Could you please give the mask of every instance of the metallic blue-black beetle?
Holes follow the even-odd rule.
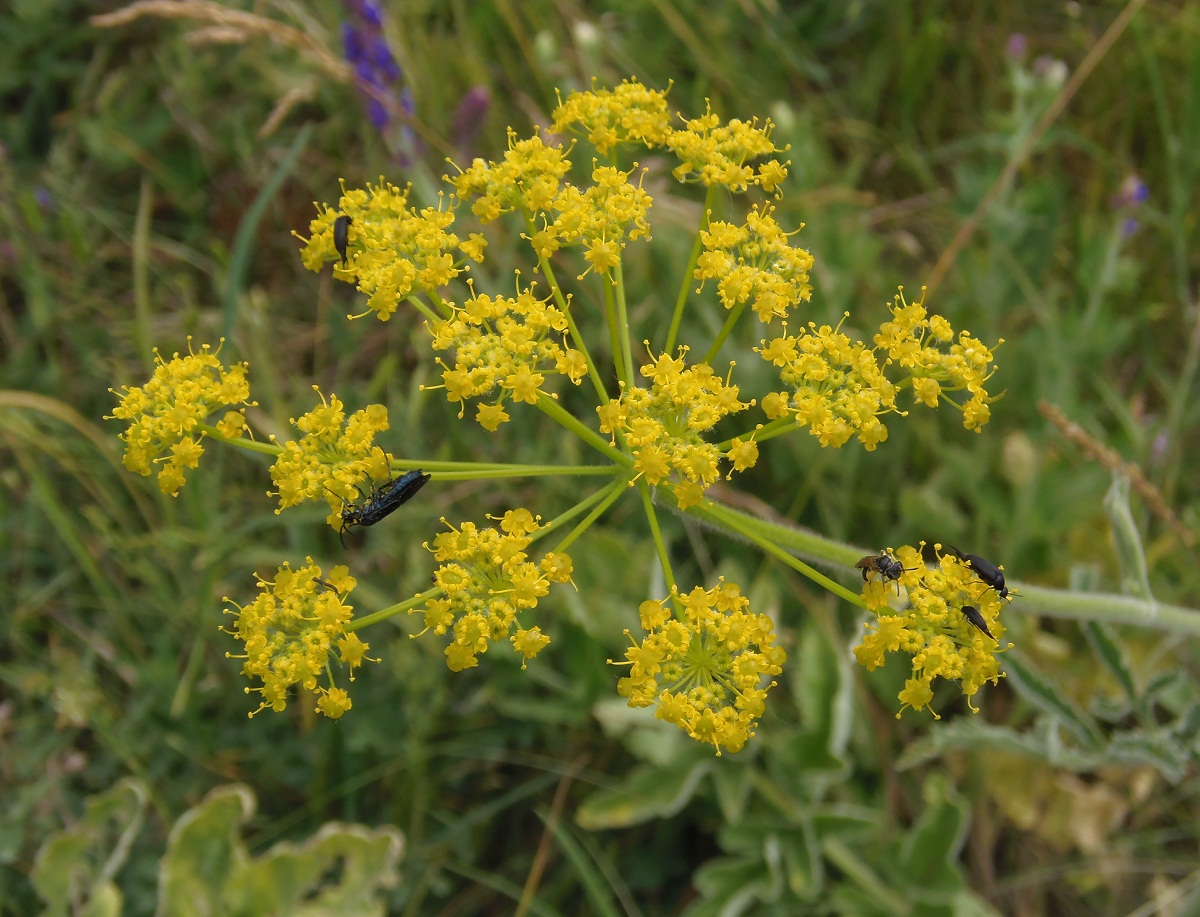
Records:
[[[343,214],[336,218],[333,228],[333,237],[334,245],[340,257],[343,266],[348,265],[348,234],[349,228],[353,221],[350,216]]]
[[[981,613],[975,606],[967,605],[960,608],[966,620],[990,638],[996,641],[996,638],[991,634]]]
[[[406,472],[378,487],[373,488],[369,497],[364,496],[365,501],[362,505],[350,504],[344,505],[341,514],[342,527],[339,532],[340,540],[352,526],[371,526],[385,518],[402,505],[412,499],[432,477],[418,469]]]
[[[1010,592],[1006,585],[1003,571],[995,564],[977,555],[962,552],[952,546],[948,546],[950,551],[962,562],[968,564],[980,581],[990,588],[994,589],[1002,600],[1008,600]]]

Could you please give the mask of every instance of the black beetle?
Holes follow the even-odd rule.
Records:
[[[964,605],[961,610],[966,620],[985,634],[991,639],[995,641],[996,639],[990,632],[984,619],[981,613],[977,607],[969,605]]]
[[[350,504],[344,505],[341,514],[342,527],[339,532],[339,539],[353,526],[371,526],[385,518],[402,505],[412,499],[432,477],[418,469],[406,472],[374,489],[369,497],[364,496],[365,502],[361,505]]]
[[[952,546],[948,546],[950,551],[962,562],[968,564],[979,579],[990,588],[995,589],[1001,599],[1008,600],[1009,591],[1006,585],[1003,571],[995,564],[977,555],[962,552]]]
[[[333,228],[333,237],[334,245],[340,257],[343,266],[348,265],[348,234],[349,228],[353,221],[350,216],[343,214],[336,218]]]

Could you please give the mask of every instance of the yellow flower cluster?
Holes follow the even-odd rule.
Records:
[[[540,520],[525,509],[508,510],[499,521],[499,530],[489,527],[481,530],[467,521],[458,530],[446,523],[450,531],[436,535],[432,545],[424,544],[440,564],[433,577],[444,596],[429,601],[424,609],[413,610],[424,615],[425,629],[443,635],[452,630],[452,642],[444,649],[448,668],[458,672],[478,665],[477,655],[486,652],[490,642],[507,637],[516,652],[523,657],[522,666],[551,641],[538,627],[522,628],[516,618],[521,611],[534,608],[553,582],[569,583],[573,564],[567,553],[546,553],[537,564],[528,560],[526,553]]]
[[[160,464],[157,479],[161,492],[175,496],[185,482],[184,469],[197,467],[204,450],[201,441],[208,431],[196,429],[215,412],[226,406],[256,404],[248,401],[247,364],[241,363],[225,368],[209,345],[203,345],[200,353],[191,353],[189,337],[189,354],[182,358],[178,352],[165,362],[155,349],[156,368],[150,381],[143,387],[122,387],[121,402],[107,418],[129,421],[129,427],[119,436],[126,444],[123,462],[127,469],[144,476],[151,474],[153,464]],[[243,411],[227,411],[214,427],[221,437],[236,439],[246,427]]]
[[[873,351],[840,331],[841,325],[835,328],[810,322],[798,335],[783,334],[757,349],[763,358],[780,368],[780,379],[791,390],[768,394],[763,400],[763,409],[771,420],[791,416],[799,426],[808,426],[812,435],[817,436],[823,446],[842,446],[855,434],[866,449],[872,451],[887,438],[888,431],[877,415],[895,410],[896,387],[884,374]]]
[[[972,711],[977,712],[969,700],[987,682],[997,683],[1000,674],[995,653],[1001,648],[998,641],[1006,631],[998,619],[1002,601],[967,564],[950,555],[942,555],[938,566],[926,566],[919,548],[904,545],[894,551],[895,559],[906,568],[896,582],[873,575],[864,585],[862,596],[870,609],[879,613],[876,620],[868,623],[862,643],[854,649],[857,661],[871,671],[884,664],[886,652],[902,652],[912,656],[912,675],[899,695],[900,702],[916,711],[927,707],[933,698],[932,681],[937,677],[958,681]],[[903,612],[892,612],[888,603],[900,586],[906,587],[908,606]],[[976,622],[981,622],[994,639],[988,637]]]
[[[790,309],[811,299],[809,276],[814,260],[809,251],[788,244],[788,236],[772,217],[773,208],[767,207],[761,210],[756,206],[749,212],[745,225],[714,221],[700,235],[704,250],[698,258],[694,276],[703,283],[712,280],[717,282],[718,295],[726,310],[750,301],[760,321],[767,325],[775,318],[786,318]]]
[[[530,236],[531,245],[540,258],[548,258],[561,247],[581,245],[589,268],[583,273],[593,270],[601,274],[607,274],[620,263],[620,255],[627,239],[649,238],[649,227],[645,217],[653,201],[641,187],[629,183],[629,174],[608,166],[594,168],[592,175],[593,184],[584,190],[566,183],[550,207],[558,215]]]
[[[593,88],[586,92],[573,92],[554,110],[552,132],[560,134],[567,130],[585,134],[592,145],[600,154],[607,157],[615,147],[627,143],[641,143],[651,148],[664,145],[671,133],[670,117],[665,92],[649,89],[636,80],[625,80],[612,90]]]
[[[330,507],[329,525],[340,531],[342,508],[360,497],[359,484],[365,480],[382,483],[388,480],[390,473],[390,457],[374,444],[375,435],[389,427],[386,406],[372,404],[347,418],[341,401],[332,394],[327,401],[321,394],[322,405],[290,422],[303,434],[298,441],[287,441],[270,470],[280,505],[276,512],[308,500],[325,499]]]
[[[515,299],[474,293],[472,287],[472,296],[460,307],[452,307],[452,317],[430,324],[434,350],[453,351],[454,366],[450,367],[439,358],[448,401],[462,405],[468,399],[482,396],[497,388],[501,388],[501,396],[493,404],[479,404],[475,418],[486,430],[495,431],[500,424],[511,419],[503,408],[507,399],[535,404],[546,381],[546,373],[562,373],[577,385],[588,371],[582,353],[552,339],[550,333],[565,334],[569,324],[562,312],[545,300],[536,300],[531,288],[521,291]]]
[[[472,211],[484,223],[491,222],[503,214],[515,211],[529,217],[537,213],[549,211],[559,194],[562,179],[571,166],[562,149],[555,145],[547,145],[538,135],[518,141],[511,127],[508,133],[508,149],[502,162],[498,164],[476,158],[469,168],[455,178],[445,177],[453,186],[458,198],[465,201],[473,198]]]
[[[345,630],[354,612],[343,600],[357,584],[345,566],[335,566],[324,580],[321,569],[306,557],[306,564],[293,572],[286,562],[278,571],[274,581],[259,580],[260,594],[245,608],[225,597],[236,609],[225,611],[238,617],[230,632],[245,645],[244,655],[227,654],[227,658],[243,658],[242,674],[261,680],[263,686],[244,690],[261,694],[261,704],[250,716],[267,707],[279,712],[286,708],[288,690],[293,684],[318,694],[317,711],[336,719],[352,707],[347,690],[335,687],[329,665],[331,654],[349,669],[353,681],[353,670],[362,663],[369,645]],[[318,683],[323,673],[329,684]]]
[[[633,452],[635,472],[654,487],[675,472],[680,478],[670,485],[682,509],[699,503],[708,487],[719,478],[718,461],[725,456],[738,472],[754,466],[757,460],[757,445],[752,441],[735,440],[729,451],[723,454],[714,444],[705,441],[702,434],[726,416],[743,410],[755,404],[738,401],[739,388],[716,375],[706,362],[687,367],[684,358],[687,348],[681,346],[675,359],[662,354],[653,363],[641,367],[640,373],[652,382],[650,388],[624,388],[619,399],[613,399],[597,408],[601,431],[611,435],[615,444],[618,433]]]
[[[927,315],[922,300],[908,305],[900,293],[891,308],[892,320],[883,323],[870,348],[833,327],[811,323],[798,335],[784,334],[757,347],[761,357],[779,367],[781,380],[790,388],[763,397],[763,408],[771,420],[789,416],[820,439],[823,446],[841,446],[854,434],[869,452],[887,439],[888,431],[878,416],[895,411],[898,391],[911,386],[916,401],[934,407],[942,400],[963,410],[965,428],[979,431],[989,418],[989,396],[984,386],[992,371],[992,351],[964,331],[945,352],[938,347],[955,339],[950,323],[940,315]],[[967,389],[971,396],[963,406],[952,400],[945,393]],[[894,384],[884,372],[889,367],[899,367],[907,376]]]
[[[775,192],[786,177],[788,163],[770,158],[756,168],[748,164],[752,160],[787,150],[776,148],[769,137],[774,126],[768,118],[760,128],[756,119],[749,122],[733,119],[724,126],[707,105],[705,116],[685,122],[685,129],[673,131],[665,143],[683,162],[672,171],[680,182],[697,181],[707,186],[721,185],[735,192],[745,191],[750,185],[757,185],[767,192]]]
[[[366,314],[373,310],[379,319],[387,322],[402,300],[416,293],[435,291],[461,273],[458,252],[478,262],[483,260],[484,237],[474,233],[465,242],[450,230],[455,218],[452,211],[429,207],[417,211],[407,205],[407,192],[381,179],[379,185],[342,192],[337,210],[325,206],[310,224],[310,236],[301,252],[302,261],[308,269],[319,272],[327,261],[342,262],[333,234],[338,217],[349,217],[345,264],[335,264],[334,277],[357,285],[357,289],[368,296]]]
[[[736,753],[753,734],[755,724],[764,710],[767,691],[777,683],[765,680],[780,674],[787,655],[775,642],[774,624],[767,615],[753,613],[737,585],[722,581],[710,591],[697,587],[683,597],[674,591],[670,600],[642,602],[639,612],[642,628],[648,634],[640,644],[626,631],[632,644],[624,654],[631,673],[618,682],[618,694],[627,698],[630,707],[658,706],[654,715],[683,729],[692,738]],[[682,613],[676,618],[667,608],[672,598],[682,605]]]
[[[953,328],[945,318],[937,314],[929,315],[924,305],[924,288],[921,299],[911,304],[906,302],[902,292],[895,297],[891,309],[893,320],[882,324],[874,340],[877,348],[886,352],[889,361],[905,369],[910,377],[915,400],[935,408],[941,400],[962,409],[965,429],[979,431],[990,417],[989,397],[984,385],[994,371],[992,350],[963,330],[947,350],[939,349],[955,339]],[[964,391],[971,393],[968,400],[963,406],[946,397],[945,392]]]

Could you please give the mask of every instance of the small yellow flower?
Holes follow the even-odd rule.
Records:
[[[390,456],[374,443],[375,435],[389,428],[386,408],[382,405],[369,405],[347,418],[341,401],[333,394],[328,399],[314,386],[321,398],[321,405],[291,422],[303,435],[299,439],[286,441],[270,470],[279,500],[277,512],[308,500],[324,500],[331,510],[327,522],[336,530],[342,531],[342,512],[346,505],[360,499],[363,485],[374,488],[390,479]]]
[[[483,428],[493,431],[510,418],[503,405],[509,400],[535,404],[549,376],[563,374],[578,385],[587,371],[584,356],[566,345],[567,320],[561,311],[546,300],[535,299],[532,285],[513,298],[474,293],[460,306],[452,306],[452,316],[430,325],[434,349],[453,353],[453,367],[441,361],[443,386],[450,403],[460,403],[460,418],[465,414],[465,401],[501,390],[497,402],[477,406],[476,418]]]
[[[303,263],[309,270],[320,271],[327,262],[335,262],[334,277],[357,285],[357,289],[368,296],[366,313],[374,311],[379,319],[386,322],[404,299],[418,292],[437,291],[460,273],[458,252],[477,262],[482,260],[483,238],[474,235],[465,243],[451,230],[455,218],[452,211],[429,207],[417,211],[407,205],[408,188],[403,190],[381,179],[377,186],[350,190],[344,189],[337,208],[323,207],[310,225],[310,234],[301,253]],[[346,264],[334,246],[334,224],[341,215],[351,217]]]
[[[515,132],[510,128],[508,134],[508,150],[500,164],[477,159],[457,177],[444,179],[453,185],[456,196],[465,201],[473,200],[471,210],[485,225],[505,213],[516,211],[530,217],[550,210],[559,193],[562,180],[570,168],[570,162],[558,146],[546,144],[539,136],[517,141]]]
[[[177,496],[185,481],[184,468],[197,468],[203,449],[200,441],[209,433],[196,429],[218,410],[231,405],[251,405],[246,377],[249,364],[241,363],[225,368],[209,345],[203,345],[200,353],[192,353],[189,340],[189,353],[185,358],[176,352],[168,362],[155,350],[156,367],[152,379],[143,387],[124,387],[120,403],[106,419],[129,420],[129,426],[120,436],[127,446],[122,460],[127,469],[144,476],[150,475],[155,464],[159,465],[158,482],[162,493]],[[219,434],[228,439],[237,438],[245,428],[244,413],[229,410],[215,426]]]
[[[925,709],[933,699],[932,682],[936,677],[958,681],[972,711],[970,700],[986,682],[996,683],[1000,676],[996,653],[1003,649],[999,641],[1005,630],[998,617],[1002,604],[995,592],[987,590],[969,565],[950,555],[941,555],[937,567],[927,567],[922,558],[920,547],[902,546],[892,553],[905,568],[896,583],[907,590],[908,608],[895,613],[888,607],[889,598],[895,598],[896,584],[881,577],[873,577],[864,583],[862,595],[869,609],[888,611],[867,624],[862,642],[854,651],[857,661],[871,671],[884,664],[886,653],[904,652],[912,657],[912,676],[898,696],[902,704],[915,710]],[[980,617],[991,637],[971,621],[963,609],[968,606]]]
[[[449,669],[459,671],[478,665],[477,655],[486,652],[490,643],[507,637],[517,653],[523,657],[522,667],[551,640],[536,627],[526,629],[519,624],[516,616],[535,607],[548,592],[550,583],[569,583],[572,569],[571,559],[565,554],[549,552],[536,564],[528,560],[526,551],[541,523],[529,510],[515,509],[500,517],[500,528],[479,528],[467,521],[457,530],[443,519],[449,530],[434,537],[432,545],[424,544],[439,563],[433,582],[443,591],[443,597],[428,601],[424,607],[411,611],[424,615],[425,629],[440,635],[452,632],[452,640],[444,651]]]
[[[680,182],[697,181],[709,186],[722,185],[733,191],[744,191],[751,185],[758,185],[768,192],[775,192],[785,177],[787,164],[771,159],[756,169],[748,163],[758,158],[785,151],[775,147],[769,136],[774,126],[768,118],[760,128],[756,119],[749,122],[734,119],[724,126],[706,103],[706,115],[687,121],[684,129],[673,131],[665,144],[683,161],[673,172]]]
[[[646,637],[639,643],[626,631],[631,643],[622,665],[629,665],[629,674],[618,682],[618,693],[628,699],[630,707],[657,706],[656,716],[680,727],[696,740],[712,744],[720,755],[723,748],[736,753],[754,733],[754,726],[764,710],[767,691],[777,683],[768,679],[781,673],[787,654],[775,644],[774,624],[767,615],[752,613],[738,585],[722,581],[710,591],[697,587],[682,597],[674,590],[670,599],[660,601],[647,600],[638,610]],[[671,615],[666,606],[674,598],[684,609],[678,616]]]
[[[556,134],[570,130],[584,134],[599,153],[606,156],[619,144],[640,143],[651,148],[661,146],[670,134],[670,117],[665,92],[649,89],[636,80],[625,80],[613,90],[591,88],[588,92],[572,92],[553,112],[554,123],[552,129]]]
[[[308,557],[304,566],[293,571],[285,561],[273,581],[259,580],[259,596],[245,607],[225,598],[236,610],[226,609],[226,613],[237,615],[231,634],[244,644],[243,655],[225,654],[243,660],[242,674],[261,681],[261,687],[245,689],[247,693],[259,692],[262,701],[250,716],[268,707],[280,713],[286,708],[288,691],[293,684],[318,694],[317,711],[335,719],[352,707],[347,691],[333,686],[329,664],[332,656],[348,668],[351,681],[369,646],[345,629],[353,617],[353,608],[343,601],[357,584],[345,566],[336,566],[325,579],[320,568]],[[322,685],[321,677],[330,681]]]
[[[736,444],[726,455],[702,436],[724,417],[752,406],[754,402],[744,403],[738,400],[738,388],[715,374],[707,363],[687,367],[685,359],[687,348],[681,347],[676,358],[662,354],[640,369],[641,375],[651,381],[651,388],[623,389],[621,397],[599,407],[600,428],[615,439],[619,433],[633,453],[635,474],[644,476],[649,485],[656,486],[674,474],[677,478],[670,485],[682,509],[700,502],[706,489],[719,478],[718,460],[727,457],[738,471],[751,466],[747,461],[758,452],[744,443]]]
[[[812,298],[809,276],[814,260],[809,251],[791,246],[785,233],[772,217],[773,208],[754,206],[743,226],[716,221],[700,234],[704,250],[699,257],[694,276],[703,283],[714,279],[722,305],[728,310],[747,301],[765,325],[777,318],[786,318],[790,310]]]

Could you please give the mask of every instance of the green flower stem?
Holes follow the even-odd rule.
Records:
[[[666,545],[662,535],[656,512],[654,506],[650,486],[642,479],[636,483],[642,500],[644,510],[657,551],[661,568],[667,585],[670,592],[678,602],[676,581],[673,574]]]
[[[566,319],[572,345],[583,354],[589,375],[592,380],[601,404],[606,403],[609,399],[606,389],[588,349],[586,343],[575,322],[568,303],[556,278],[548,258],[538,254],[539,268],[547,279],[557,306]],[[536,230],[532,217],[527,215],[526,220],[530,238],[534,236]]]
[[[614,492],[618,497],[627,487],[629,483],[623,478],[612,482],[597,490],[580,502],[541,527],[530,536],[531,542],[536,541],[561,527],[581,513],[590,509],[602,500],[607,501],[607,505],[611,505]]]
[[[714,359],[740,318],[748,303],[747,299],[737,304],[731,309],[723,326],[702,361],[711,365],[711,361]]]
[[[1006,577],[1008,588],[1018,593],[1006,607],[1005,612],[1033,613],[1056,618],[1132,625],[1200,637],[1200,610],[1133,597],[1093,592],[1075,592],[1023,584]]]
[[[677,337],[688,296],[694,279],[693,275],[702,247],[701,233],[708,224],[711,210],[716,201],[717,185],[712,185],[707,188],[701,223],[697,231],[688,262],[684,270],[680,289],[677,299],[663,352],[669,354],[674,352]]]
[[[414,461],[396,462],[397,467],[418,468],[425,472],[435,474],[438,480],[454,480],[499,479],[525,477],[564,476],[614,476],[622,473],[623,469],[613,465],[545,465],[499,464],[445,461],[420,462]]]
[[[616,281],[615,285],[618,317],[618,324],[621,331],[620,338],[622,345],[623,360],[625,373],[623,377],[627,390],[635,386],[633,361],[630,340],[628,316],[622,265],[619,260],[615,268],[616,274]]]
[[[416,295],[407,296],[406,301],[413,305],[429,322],[436,323],[452,316],[453,312],[436,292],[429,291],[430,296],[442,314],[441,317],[437,314]]]
[[[1018,594],[1006,607],[1006,612],[1037,614],[1055,618],[1132,625],[1187,635],[1200,635],[1200,610],[1107,593],[1066,591],[1025,584],[1006,576],[1006,585]],[[747,538],[777,556],[779,550],[852,574],[855,561],[873,551],[839,542],[790,525],[768,522],[727,506],[713,503],[705,507],[691,507],[687,512],[719,529]],[[836,591],[840,596],[846,591],[839,587]],[[855,594],[855,604],[861,604],[861,599]]]
[[[350,633],[389,619],[402,612],[408,612],[424,603],[441,595],[442,591],[440,587],[434,587],[422,593],[417,595],[410,599],[379,611],[353,620],[345,627],[345,632]]]
[[[631,468],[633,463],[632,458],[622,453],[596,432],[590,429],[546,394],[539,391],[537,407],[561,425],[576,435],[608,458],[626,468]]]
[[[746,538],[765,551],[808,578],[847,601],[863,608],[867,607],[862,597],[821,573],[791,553],[789,549],[781,546],[764,533],[762,523],[753,517],[714,503],[707,506],[690,507],[688,511],[700,518],[718,525]]]
[[[620,497],[627,487],[627,481],[613,481],[609,487],[599,492],[604,494],[603,500],[591,510],[585,518],[554,548],[555,553],[564,552]]]
[[[625,348],[622,344],[622,335],[620,326],[618,322],[613,283],[607,276],[602,275],[606,321],[609,333],[611,350],[613,355],[615,373],[618,379],[623,380],[627,379],[624,357]]]
[[[224,436],[212,425],[201,423],[196,425],[195,430],[203,433],[215,441],[248,451],[255,452],[275,457],[282,453],[282,447],[274,443],[263,443],[248,439],[244,437],[228,438]]]
[[[745,441],[752,439],[756,442],[761,443],[801,428],[796,423],[793,417],[788,416],[773,420],[752,430],[744,432],[721,443],[716,444],[717,449],[724,452],[732,447],[734,439]]]

